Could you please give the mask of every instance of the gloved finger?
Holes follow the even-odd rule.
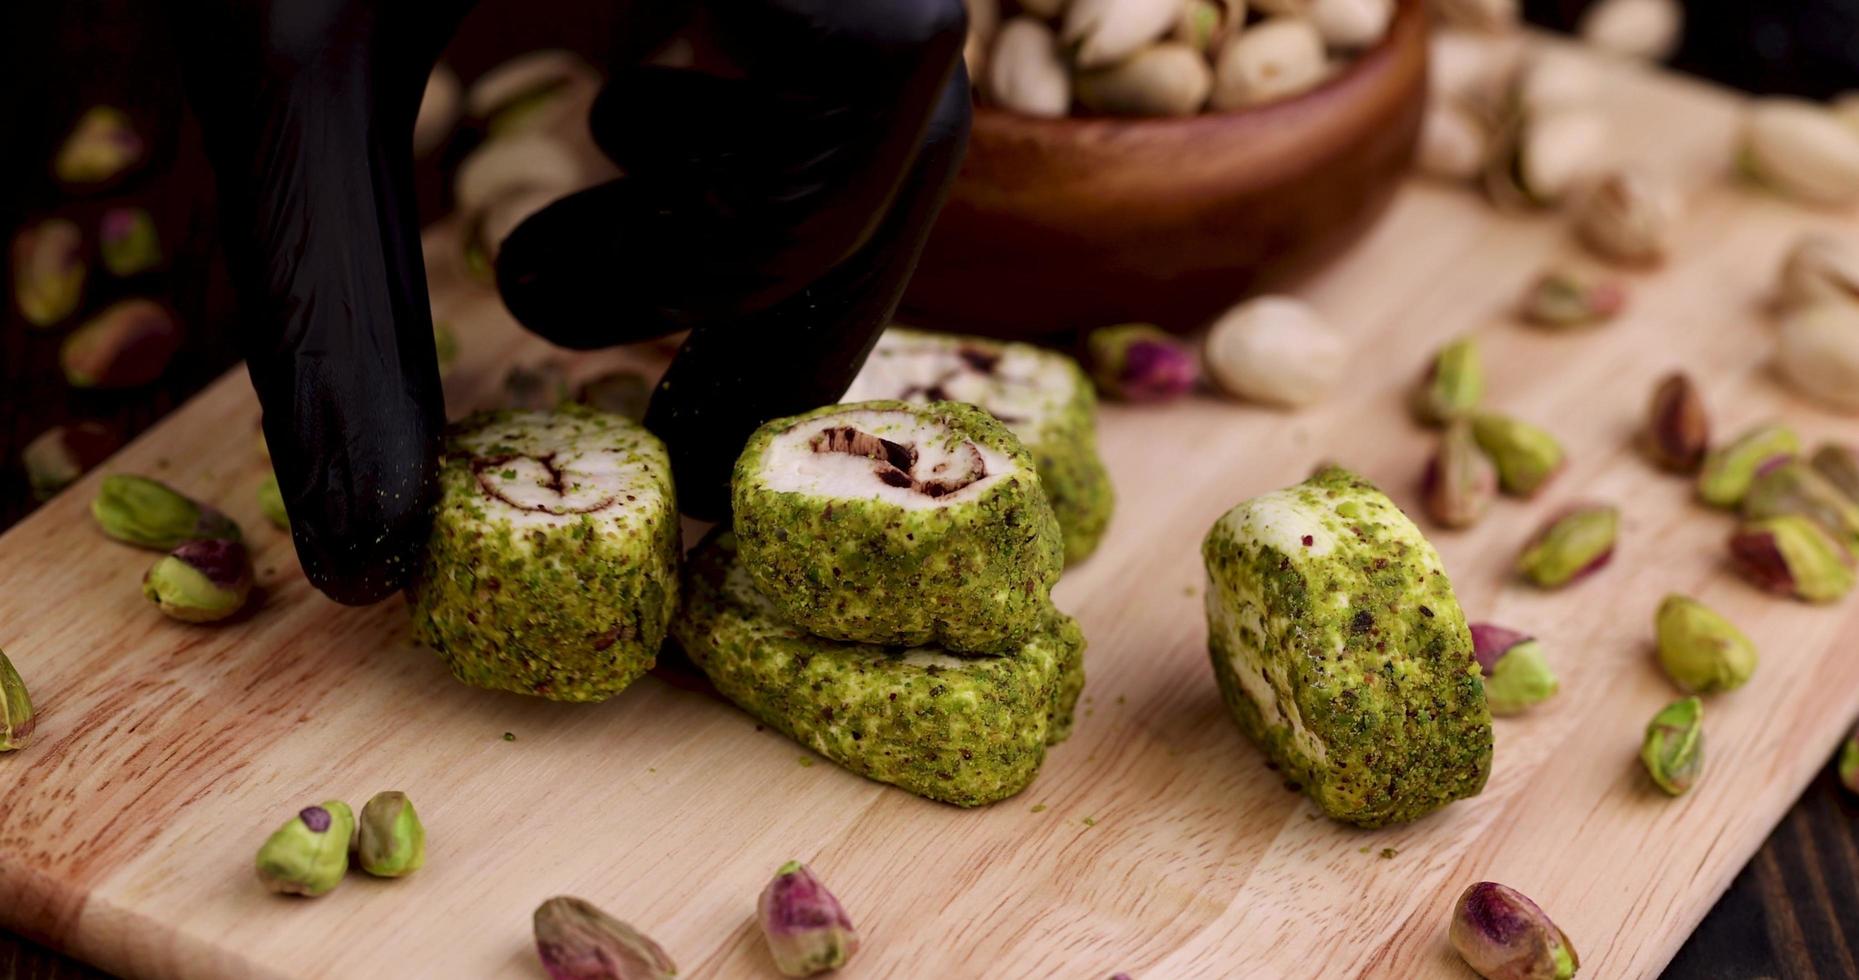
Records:
[[[739,56],[743,78],[640,65],[613,73],[589,120],[595,139],[627,174],[612,187],[545,209],[525,222],[499,249],[499,284],[513,313],[531,330],[574,347],[598,346],[604,329],[611,343],[760,310],[804,290],[863,247],[885,214],[908,171],[963,41],[966,20],[960,0],[871,0],[858,4],[811,4],[790,0],[712,5],[717,32]],[[610,310],[626,318],[617,328],[590,321],[589,311]]]
[[[374,0],[219,0],[171,4],[189,87],[218,181],[218,202],[245,329],[240,341],[264,414],[264,427],[302,567],[311,583],[339,602],[376,602],[403,586],[426,539],[438,441],[444,420],[412,188],[411,132],[425,77],[469,0],[405,6]]]
[[[847,261],[795,297],[739,319],[710,322],[694,329],[654,394],[645,422],[669,447],[682,511],[697,518],[720,519],[728,513],[730,469],[750,433],[764,421],[837,401],[844,394],[884,326],[889,322],[965,151],[970,119],[970,102],[966,78],[959,65],[945,89],[922,147],[895,202],[870,240]]]

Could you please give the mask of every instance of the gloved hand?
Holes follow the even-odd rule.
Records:
[[[727,77],[636,64],[693,16],[697,0],[622,2],[616,59],[589,121],[596,141],[626,176],[565,198],[528,219],[500,247],[497,279],[507,305],[524,325],[563,347],[592,348],[693,331],[655,394],[645,423],[669,444],[683,510],[697,517],[723,516],[730,465],[747,436],[761,421],[838,400],[891,315],[965,148],[970,102],[959,60],[966,24],[961,0],[704,0],[705,21],[737,72]],[[373,603],[403,586],[426,539],[443,415],[411,180],[411,131],[428,73],[472,0],[169,0],[194,104],[216,172],[225,235],[246,328],[242,342],[302,566],[313,585],[343,603]]]

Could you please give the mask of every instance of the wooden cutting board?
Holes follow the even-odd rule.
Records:
[[[1078,729],[1021,797],[975,812],[927,802],[828,765],[673,672],[660,672],[605,705],[574,706],[464,688],[410,638],[403,603],[340,609],[304,583],[285,537],[262,521],[253,494],[265,470],[252,445],[256,408],[243,372],[233,372],[103,468],[160,476],[236,515],[257,548],[263,606],[236,624],[200,628],[164,620],[137,592],[152,555],[105,541],[87,521],[95,474],[0,539],[0,637],[43,711],[36,745],[0,761],[0,923],[132,977],[542,977],[530,942],[530,911],[551,894],[581,894],[655,935],[692,977],[771,975],[752,917],[756,893],[783,860],[806,859],[843,899],[866,941],[847,977],[1386,977],[1469,977],[1444,940],[1451,901],[1468,882],[1494,878],[1531,894],[1566,927],[1592,977],[1649,977],[1660,969],[1825,759],[1859,708],[1859,602],[1819,609],[1756,593],[1724,566],[1727,518],[1693,504],[1687,483],[1654,473],[1630,447],[1652,381],[1677,366],[1701,380],[1720,432],[1783,416],[1814,437],[1859,438],[1859,426],[1790,397],[1771,377],[1765,295],[1782,248],[1810,225],[1853,230],[1851,215],[1815,215],[1728,180],[1739,100],[1694,82],[1610,67],[1611,154],[1671,173],[1695,193],[1668,269],[1638,279],[1630,315],[1596,332],[1552,335],[1516,325],[1505,312],[1523,283],[1571,244],[1554,216],[1501,216],[1462,190],[1414,183],[1360,248],[1303,291],[1357,346],[1347,384],[1322,408],[1288,415],[1203,396],[1168,407],[1106,407],[1100,426],[1121,503],[1101,553],[1068,573],[1056,596],[1091,639]],[[1285,786],[1224,713],[1206,658],[1198,545],[1205,528],[1239,499],[1298,480],[1320,459],[1342,460],[1382,482],[1405,507],[1431,437],[1406,421],[1402,398],[1430,350],[1463,330],[1479,334],[1492,374],[1492,405],[1550,426],[1572,450],[1571,468],[1535,503],[1505,502],[1475,531],[1435,536],[1469,615],[1538,632],[1563,678],[1563,694],[1526,717],[1498,721],[1494,769],[1486,792],[1413,825],[1366,833],[1331,824]],[[1650,658],[1652,610],[1669,590],[1687,591],[1727,613],[1761,643],[1764,663],[1747,688],[1708,702],[1708,772],[1690,795],[1672,801],[1649,787],[1635,758],[1645,720],[1675,694]],[[430,828],[428,867],[402,882],[353,877],[332,895],[308,902],[267,895],[250,871],[255,848],[295,808],[333,796],[359,803],[385,787],[409,791]],[[1549,595],[1514,584],[1507,572],[1520,543],[1548,511],[1588,497],[1621,504],[1626,522],[1618,561],[1592,581]],[[435,306],[461,334],[465,355],[448,384],[454,413],[492,400],[505,368],[551,355],[517,330],[489,293],[441,281]],[[641,350],[575,359],[576,373],[663,353]]]

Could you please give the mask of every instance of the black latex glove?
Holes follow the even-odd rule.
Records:
[[[689,328],[693,332],[654,397],[646,423],[670,445],[683,510],[716,518],[727,508],[727,471],[748,434],[764,420],[838,400],[891,315],[965,146],[970,101],[958,61],[966,24],[961,0],[712,0],[703,18],[738,72],[729,78],[629,64],[616,65],[592,115],[593,136],[628,176],[559,201],[524,223],[501,245],[497,273],[506,302],[522,323],[562,346],[586,348],[633,342]],[[443,414],[411,182],[411,130],[428,72],[472,0],[169,0],[194,102],[218,176],[222,212],[245,324],[243,345],[302,566],[311,583],[342,603],[372,603],[403,586],[427,535]],[[687,0],[623,4],[618,51],[636,60],[693,15]]]

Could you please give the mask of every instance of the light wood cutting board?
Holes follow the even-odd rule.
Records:
[[[1687,483],[1654,473],[1629,445],[1653,380],[1677,366],[1701,380],[1721,433],[1784,416],[1813,437],[1859,438],[1859,426],[1791,398],[1770,376],[1765,294],[1782,248],[1810,225],[1853,230],[1850,215],[1815,215],[1728,181],[1739,101],[1717,90],[1623,66],[1608,69],[1614,155],[1670,172],[1694,192],[1679,246],[1666,271],[1638,279],[1631,314],[1604,330],[1555,336],[1516,325],[1505,312],[1523,283],[1570,244],[1557,218],[1498,216],[1468,192],[1415,183],[1363,246],[1303,291],[1357,346],[1347,385],[1322,408],[1286,415],[1203,396],[1170,407],[1104,409],[1101,436],[1121,502],[1101,553],[1068,573],[1056,598],[1082,621],[1090,641],[1078,729],[1021,797],[975,812],[930,803],[838,770],[672,673],[651,676],[606,705],[571,706],[460,687],[410,636],[402,602],[343,609],[316,595],[256,506],[255,404],[242,371],[232,373],[103,468],[159,476],[240,518],[257,549],[263,607],[238,623],[205,629],[164,620],[137,592],[151,554],[105,541],[86,518],[94,474],[0,539],[0,638],[43,710],[37,744],[0,762],[0,923],[132,977],[542,977],[530,942],[530,911],[551,894],[582,894],[657,937],[690,976],[767,976],[772,968],[751,920],[756,893],[783,860],[806,859],[840,895],[866,939],[847,977],[957,977],[1466,977],[1444,934],[1452,899],[1472,880],[1499,879],[1535,897],[1569,932],[1591,977],[1649,977],[1660,969],[1824,760],[1859,707],[1859,603],[1818,609],[1756,593],[1723,564],[1727,519],[1693,504]],[[1284,785],[1224,713],[1206,658],[1198,545],[1205,528],[1239,499],[1298,480],[1321,458],[1346,462],[1378,480],[1406,507],[1431,437],[1406,421],[1402,398],[1430,349],[1463,330],[1479,334],[1492,373],[1492,405],[1548,425],[1572,448],[1572,465],[1538,502],[1504,502],[1476,531],[1435,535],[1469,615],[1538,632],[1564,679],[1563,694],[1526,717],[1501,720],[1488,790],[1414,825],[1367,833],[1330,824]],[[1670,589],[1695,594],[1744,626],[1763,648],[1763,665],[1746,689],[1708,702],[1708,772],[1689,796],[1668,800],[1646,784],[1635,759],[1643,724],[1674,693],[1650,659],[1651,613]],[[401,882],[359,877],[318,901],[272,897],[252,878],[251,858],[263,838],[298,807],[333,796],[359,803],[384,787],[409,791],[430,828],[428,867]],[[1586,497],[1614,501],[1626,511],[1620,558],[1595,579],[1558,594],[1537,593],[1507,578],[1517,547],[1548,511]],[[461,333],[465,355],[448,384],[454,413],[490,401],[507,366],[549,356],[484,292],[440,281],[435,306]],[[576,359],[576,372],[661,354],[649,349]]]

